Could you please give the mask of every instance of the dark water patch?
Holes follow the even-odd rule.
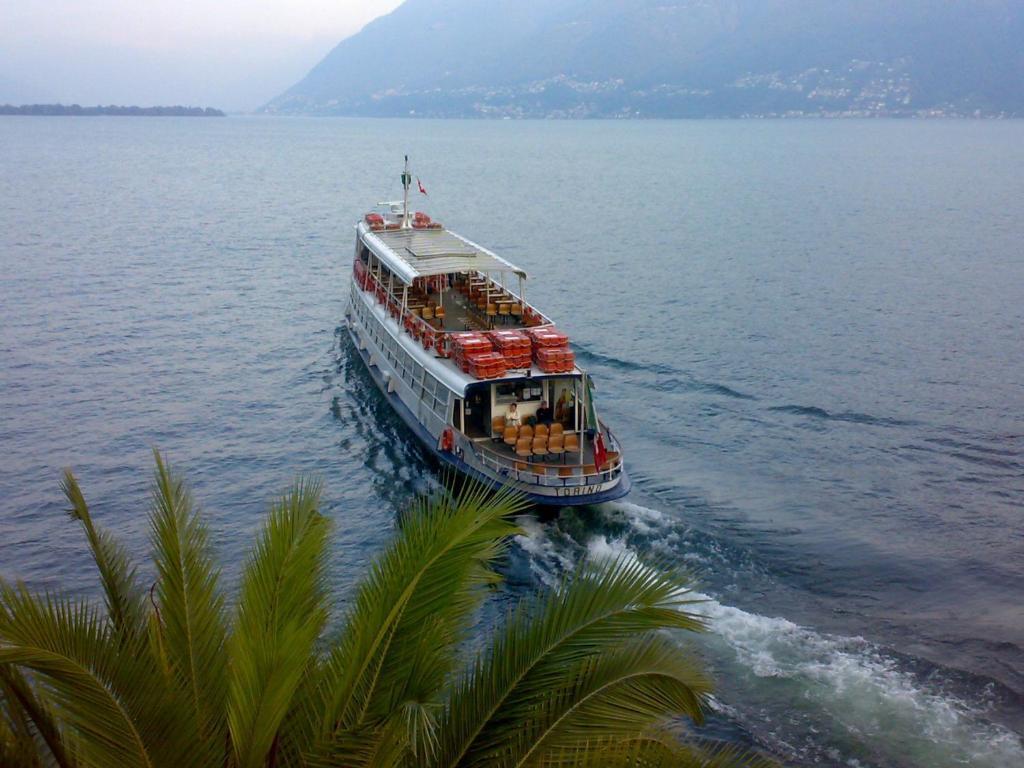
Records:
[[[668,392],[675,391],[686,391],[703,392],[743,400],[756,400],[753,396],[742,393],[725,385],[709,382],[704,382],[690,378],[674,377],[670,376],[652,382],[652,388],[656,391]]]
[[[577,351],[577,356],[581,361],[595,363],[618,370],[635,373],[642,372],[654,374],[660,378],[649,381],[649,385],[657,391],[685,391],[704,392],[742,400],[757,400],[755,396],[744,393],[723,384],[699,380],[671,366],[660,364],[631,361],[591,350],[584,345],[574,342],[573,346]]]
[[[971,475],[972,482],[984,482],[988,479],[996,479],[1010,477],[1020,477],[1019,472],[1024,471],[1024,461],[1017,459],[1021,454],[1016,451],[986,449],[977,445],[967,445],[957,441],[928,439],[926,438],[921,441],[929,444],[914,443],[901,445],[899,449],[903,451],[931,454],[994,470],[1005,470],[998,473],[993,473],[990,477]]]
[[[830,412],[822,408],[814,406],[788,405],[772,406],[766,409],[773,412],[790,414],[828,421],[845,422],[860,424],[893,427],[916,426],[919,422],[909,420],[875,416],[854,412]]]

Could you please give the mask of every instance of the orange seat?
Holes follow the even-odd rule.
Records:
[[[532,426],[528,425],[521,426],[519,434],[520,438],[532,438],[534,435],[534,431]]]
[[[541,455],[539,456],[547,455],[548,451],[548,442],[546,437],[535,437],[532,441],[532,451],[534,456]]]
[[[547,436],[549,433],[549,429],[547,425],[543,424],[538,424],[535,428],[535,434],[538,436]]]
[[[520,438],[516,444],[516,455],[522,457],[529,457],[533,455],[532,446],[532,441],[528,438]]]
[[[573,476],[575,469],[574,467],[558,467],[558,477],[569,477]]]
[[[498,434],[502,434],[506,426],[506,421],[504,416],[497,416],[492,418],[492,434],[496,435]]]
[[[562,435],[564,431],[564,426],[560,423],[553,423],[550,427],[550,433],[552,436],[557,435]]]
[[[518,441],[518,428],[515,426],[508,426],[504,428],[503,438],[503,442],[511,447],[516,445]]]

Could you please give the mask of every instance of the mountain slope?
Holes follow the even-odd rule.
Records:
[[[1024,114],[1024,2],[1017,0],[734,0],[410,0],[341,43],[300,82],[265,106],[267,112],[363,115],[600,116],[730,116],[754,114]]]

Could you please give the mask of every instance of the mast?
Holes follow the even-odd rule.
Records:
[[[409,189],[411,185],[411,175],[409,172],[409,160],[408,155],[405,155],[405,163],[404,170],[402,174],[403,194],[403,213],[402,228],[409,228],[409,214],[408,205]]]

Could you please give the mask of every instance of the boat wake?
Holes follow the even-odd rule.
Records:
[[[720,682],[715,717],[729,721],[750,744],[774,753],[788,763],[860,766],[974,766],[992,768],[1024,765],[1024,745],[1020,736],[990,718],[996,696],[991,687],[980,696],[963,697],[953,675],[933,666],[918,663],[862,638],[829,635],[781,617],[764,615],[729,605],[706,587],[696,610],[709,618],[711,631],[700,644]],[[631,503],[611,503],[585,513],[567,511],[547,524],[528,517],[521,521],[525,532],[518,539],[518,575],[522,580],[551,584],[585,557],[627,557],[649,562],[670,556],[696,570],[721,569],[729,548],[710,545],[672,515]]]
[[[897,427],[914,426],[917,422],[906,420],[886,417],[882,417],[856,412],[831,412],[816,406],[788,405],[768,407],[769,411],[807,417],[824,420],[879,426],[888,426]]]
[[[683,371],[667,365],[624,360],[620,358],[594,351],[575,340],[574,347],[580,361],[604,366],[617,370],[626,371],[632,374],[640,372],[657,374],[655,387],[660,391],[675,392],[681,391],[708,393],[741,400],[757,400],[755,396],[742,392],[720,383],[701,380]]]

